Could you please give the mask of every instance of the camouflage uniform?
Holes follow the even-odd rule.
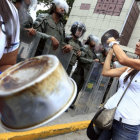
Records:
[[[78,59],[77,52],[78,51],[80,51],[83,45],[82,45],[81,41],[80,41],[77,39],[75,39],[71,36],[67,37],[66,36],[65,42],[69,44],[73,47],[72,54],[73,54],[71,59],[70,62],[70,63],[67,70],[68,75],[70,75],[72,68],[75,64],[77,59]],[[85,53],[82,51],[81,52],[81,56],[84,56]]]
[[[57,55],[57,54],[60,50],[62,47],[63,46],[65,45],[64,41],[65,35],[64,26],[62,22],[60,21],[56,24],[53,19],[52,16],[53,15],[47,14],[40,14],[34,23],[33,27],[39,31],[43,33],[44,33],[44,35],[42,34],[39,35],[43,38],[46,38],[47,35],[48,38],[46,43],[46,40],[41,40],[41,42],[38,47],[37,52],[38,50],[37,55],[49,53]],[[53,36],[59,41],[60,45],[60,46],[57,50],[53,50],[52,52],[52,46],[50,38],[52,36]],[[51,51],[47,50],[50,48]]]
[[[84,56],[80,56],[79,58],[77,67],[73,75],[72,74],[72,78],[76,81],[78,88],[78,92],[80,91],[83,85],[86,80],[87,75],[90,69],[91,64],[92,64],[94,59],[97,59],[97,57],[95,53],[91,50],[89,46],[86,45],[82,48],[85,53],[85,54]]]

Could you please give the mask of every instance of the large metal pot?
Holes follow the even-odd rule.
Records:
[[[0,76],[0,103],[1,119],[2,125],[6,128],[10,130],[19,131],[27,130],[39,127],[45,124],[54,119],[60,115],[70,106],[74,99],[76,95],[77,89],[75,82],[71,79],[70,79],[59,61],[56,56],[50,55],[43,55],[45,56],[40,56],[28,59],[28,60],[19,63],[13,66],[4,72]]]
[[[115,39],[119,39],[119,35],[118,31],[114,29],[111,29],[107,31],[102,35],[101,40],[102,45],[106,48],[110,48],[109,47],[107,43],[107,41],[110,37],[114,37]]]

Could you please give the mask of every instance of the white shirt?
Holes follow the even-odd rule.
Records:
[[[131,125],[140,125],[140,72],[138,72],[132,81],[124,96],[122,100],[117,108],[114,119],[119,120],[119,118],[122,118],[122,122]],[[117,92],[109,99],[105,105],[105,108],[110,109],[115,108],[117,104],[127,86],[130,81],[130,78],[124,85],[123,81],[125,77],[128,73],[129,68],[128,70],[121,75],[119,80],[120,86]]]
[[[6,36],[0,29],[0,60],[2,56],[5,52],[6,53],[11,52],[15,50],[19,47],[19,45],[20,39],[19,41],[20,33],[20,26],[18,12],[14,5],[8,0],[6,0],[11,10],[16,23],[16,26],[15,23],[14,24],[12,20],[8,21],[11,22],[11,27],[10,25],[9,29],[11,32],[12,35],[14,31],[14,26],[15,26],[17,27],[16,36],[12,38],[12,43],[10,44],[14,44],[8,49],[8,52],[6,48],[5,50],[6,44]],[[3,21],[3,20],[0,14],[0,20]],[[5,28],[6,27],[2,26],[3,30],[5,30]]]

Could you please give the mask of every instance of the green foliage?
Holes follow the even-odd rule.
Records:
[[[43,3],[45,3],[43,4],[49,8],[53,0],[38,0],[38,4]],[[66,0],[69,6],[69,12],[65,17],[65,19],[67,19],[69,15],[72,8],[72,7],[74,0]],[[37,10],[37,15],[41,13],[46,13],[50,10],[39,10],[38,12]]]
[[[52,0],[38,0],[38,3],[43,3],[47,6],[51,4]]]
[[[48,10],[38,10],[36,13],[37,16],[42,13],[48,13],[50,11]]]

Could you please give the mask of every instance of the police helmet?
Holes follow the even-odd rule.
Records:
[[[70,30],[73,36],[74,35],[75,36],[77,31],[80,31],[81,33],[81,35],[77,37],[81,37],[86,31],[86,27],[83,23],[79,22],[78,23],[77,21],[73,23],[71,27],[71,30]]]
[[[89,35],[86,42],[84,43],[87,44],[88,44],[92,41],[94,41],[96,46],[99,45],[99,38],[91,34],[92,35]]]
[[[51,14],[55,11],[56,7],[60,7],[64,9],[67,14],[69,10],[69,7],[66,1],[64,0],[53,0],[52,3],[52,5],[50,9],[50,14]]]

